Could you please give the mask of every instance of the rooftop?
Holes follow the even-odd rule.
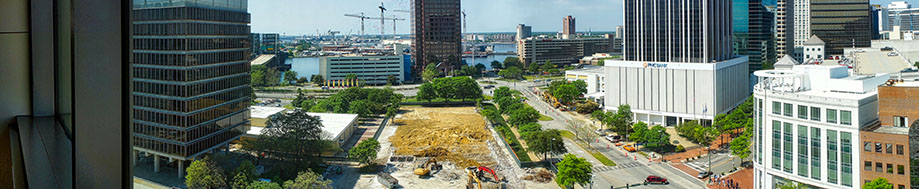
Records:
[[[825,43],[825,42],[815,35],[812,35],[809,39],[805,41],[804,45],[824,45]]]
[[[322,137],[335,137],[341,134],[349,126],[357,120],[358,116],[357,114],[348,114],[326,113],[313,113],[311,112],[307,114],[313,116],[318,116],[321,121],[323,133],[329,134]],[[269,116],[287,110],[284,108],[272,107],[252,106],[250,109],[251,117],[254,118],[265,119]],[[253,126],[246,134],[248,135],[255,136],[261,135],[262,130],[266,127]]]
[[[569,73],[574,74],[604,74],[604,71],[602,66],[584,66],[584,68],[565,71],[567,75]]]
[[[859,100],[876,94],[877,86],[883,84],[890,78],[890,74],[860,75],[850,75],[849,71],[846,67],[837,65],[795,65],[790,68],[781,68],[777,65],[775,70],[762,70],[754,72],[754,75],[758,77],[759,82],[754,88],[758,90],[769,90],[771,91],[819,97],[852,100]]]

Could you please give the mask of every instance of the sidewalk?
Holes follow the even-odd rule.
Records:
[[[739,188],[744,189],[749,188],[753,188],[753,170],[749,168],[746,168],[729,175],[724,177],[726,179],[730,179],[737,183],[739,187]],[[725,189],[730,188],[726,186],[712,185],[707,186],[711,189]]]
[[[717,150],[722,146],[728,146],[731,140],[733,139],[730,132],[727,132],[716,138],[716,139],[710,146],[710,150],[706,150],[704,147],[699,147],[687,149],[685,152],[668,155],[663,158],[667,161],[679,163],[685,160],[690,158],[697,157],[703,154],[707,154],[711,150]],[[741,132],[743,129],[738,129],[733,132]]]

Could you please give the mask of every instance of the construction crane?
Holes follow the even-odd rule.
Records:
[[[386,21],[384,14],[387,9],[384,6],[383,2],[380,3],[382,4],[378,7],[381,11],[381,15],[380,19],[381,21],[380,31],[381,29],[380,43],[382,44],[384,37],[384,33],[385,19]]]
[[[360,35],[363,37],[365,34],[366,36],[364,24],[365,19],[369,18],[371,17],[366,17],[362,11],[359,15],[357,14],[345,14],[344,16],[359,18],[361,19],[361,31]]]
[[[407,13],[411,13],[411,11],[409,10],[393,10],[391,11],[398,12]]]

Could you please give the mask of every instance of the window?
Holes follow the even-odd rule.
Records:
[[[781,106],[782,106],[780,102],[773,102],[772,112],[777,115],[781,113],[781,108],[782,110]]]
[[[875,143],[875,152],[880,153],[882,153],[882,144],[880,143]]]
[[[838,158],[837,160],[838,154],[838,147],[837,132],[833,130],[826,130],[827,146],[827,181],[834,184],[838,183]]]
[[[852,112],[843,110],[841,111],[840,112],[840,124],[847,125],[851,125],[851,113]]]
[[[864,164],[865,166],[864,167],[865,171],[872,171],[872,165],[873,165],[871,161],[865,161]]]
[[[793,113],[793,105],[791,104],[785,103],[784,106],[784,111],[783,115],[786,116],[787,116],[791,117]]]
[[[826,119],[828,123],[837,123],[837,111],[833,109],[826,109]]]
[[[798,118],[803,119],[807,119],[808,117],[808,106],[798,105]]]
[[[811,112],[811,120],[816,121],[820,121],[820,108],[816,107],[811,107],[810,114]]]
[[[869,152],[871,151],[872,147],[871,142],[864,142],[864,151]]]
[[[894,116],[894,125],[892,126],[899,127],[907,127],[908,121],[907,122],[907,117],[898,116]]]
[[[808,177],[809,172],[808,169],[809,152],[808,143],[808,128],[802,125],[798,125],[797,136],[798,134],[798,145],[797,143],[798,149],[797,151],[798,155],[798,176]]]
[[[793,151],[793,141],[792,131],[793,133],[792,127],[793,127],[791,123],[784,123],[783,138],[783,158],[784,156],[783,163],[783,170],[788,173],[792,173],[793,167],[793,155],[792,157]]]
[[[781,122],[777,121],[773,121],[773,124],[772,128],[773,132],[772,149],[773,149],[772,154],[772,168],[775,169],[781,169],[781,156],[782,152],[781,139],[782,133],[781,126]]]
[[[893,164],[889,164],[888,162],[887,167],[887,172],[888,174],[892,174],[894,173],[894,169]]]
[[[897,155],[904,155],[904,146],[902,145],[898,145],[896,146],[897,150]]]
[[[905,185],[898,185],[898,189],[906,189]]]
[[[886,144],[886,151],[884,151],[888,154],[892,154],[893,153],[893,149],[892,144],[888,144],[890,143]]]
[[[905,173],[905,169],[904,165],[897,165],[897,174],[902,175],[906,174]]]
[[[881,173],[883,172],[883,163],[879,162],[875,162],[875,171]]]

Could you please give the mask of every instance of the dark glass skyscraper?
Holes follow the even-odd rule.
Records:
[[[775,62],[775,46],[774,33],[772,29],[774,25],[774,14],[766,10],[762,0],[733,0],[733,35],[734,53],[738,55],[745,55],[749,57],[749,68],[751,72],[762,69],[762,65]]]
[[[811,34],[815,35],[826,42],[826,55],[843,55],[843,48],[860,47],[869,47],[871,42],[870,9],[869,0],[811,0]]]
[[[462,56],[461,19],[460,11],[461,9],[460,0],[414,0],[412,12],[412,30],[413,38],[412,49],[414,64],[412,67],[413,74],[420,74],[426,65],[433,62],[438,61],[450,63],[459,63]]]
[[[251,92],[249,71],[250,45],[249,41],[250,21],[246,0],[213,1],[205,3],[193,1],[144,1],[134,0],[133,45],[132,110],[133,118],[132,122],[134,147],[136,151],[154,155],[156,170],[161,156],[179,160],[178,165],[181,177],[183,160],[190,160],[208,151],[226,145],[229,141],[237,139],[248,129],[250,96]]]
[[[707,63],[721,61],[733,58],[731,39],[731,0],[625,0],[624,58],[628,61],[684,62],[689,63]]]

